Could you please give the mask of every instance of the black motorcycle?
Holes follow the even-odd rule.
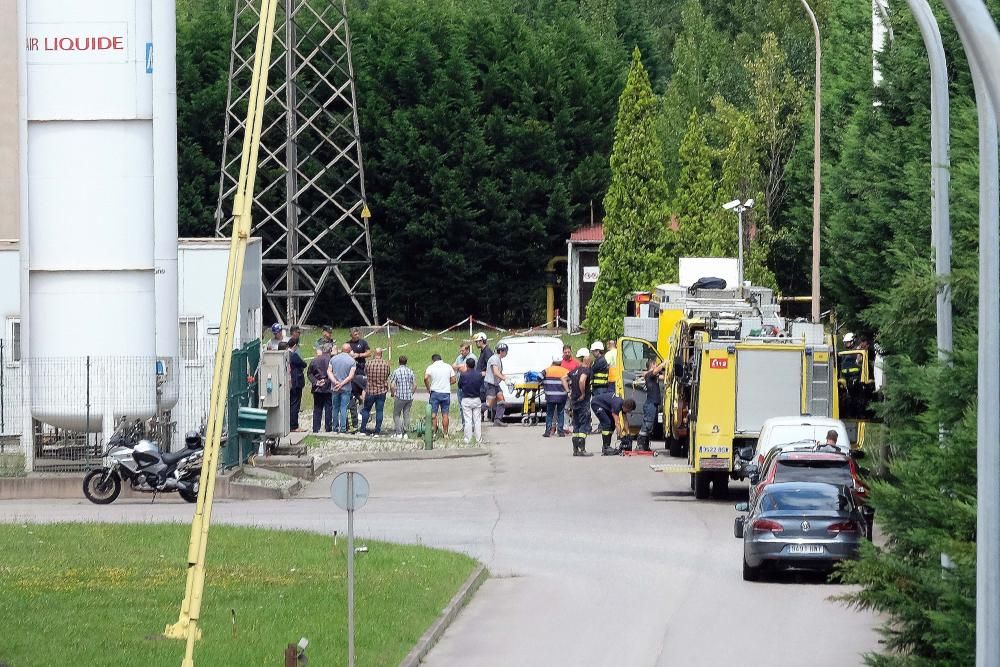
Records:
[[[83,481],[83,490],[87,499],[96,504],[110,504],[120,495],[123,479],[128,481],[133,491],[151,493],[177,492],[186,502],[196,502],[198,494],[203,455],[203,443],[201,435],[193,431],[185,435],[185,448],[175,453],[164,452],[154,443],[148,440],[141,440],[133,445],[125,443],[120,440],[112,441],[104,455],[108,465],[88,472]]]

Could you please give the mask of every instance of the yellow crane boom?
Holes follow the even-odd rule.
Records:
[[[251,228],[251,210],[262,126],[277,0],[261,0],[260,20],[257,37],[238,183],[233,206],[234,217],[219,333],[219,340],[214,362],[208,425],[203,463],[188,552],[188,566],[186,587],[177,622],[166,627],[164,633],[166,637],[187,640],[182,667],[194,667],[194,643],[200,636],[198,625],[203,597],[205,577],[205,561],[225,412],[234,335],[239,305],[239,289],[242,279],[245,254]]]

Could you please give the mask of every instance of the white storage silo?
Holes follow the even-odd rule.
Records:
[[[25,134],[22,173],[26,178],[26,206],[22,207],[22,275],[27,274],[27,328],[33,417],[46,423],[74,430],[103,430],[117,417],[146,418],[176,399],[176,385],[163,384],[157,397],[157,359],[176,359],[176,124],[173,77],[174,3],[161,0],[33,0],[20,2],[24,38],[22,130]],[[154,78],[158,64],[154,56],[169,62],[163,81]],[[89,383],[78,360],[90,358]],[[167,103],[170,111],[154,113],[154,105]],[[166,371],[177,363],[159,364]]]

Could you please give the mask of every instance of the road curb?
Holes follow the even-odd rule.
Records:
[[[317,456],[314,462],[315,479],[340,466],[353,463],[384,461],[429,460],[485,456],[490,454],[489,448],[483,447],[466,447],[464,448],[447,448],[428,450],[406,450],[359,452],[349,452],[334,454],[327,457],[321,457]]]
[[[398,667],[418,667],[423,660],[489,575],[486,565],[479,564],[441,613],[437,620],[428,628],[408,655],[402,661]]]

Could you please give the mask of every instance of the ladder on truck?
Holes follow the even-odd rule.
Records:
[[[832,410],[832,393],[831,366],[832,352],[822,352],[814,351],[808,358],[805,370],[807,374],[806,383],[806,412],[811,415],[818,416],[828,416],[833,417]]]
[[[650,464],[649,467],[653,472],[662,473],[693,473],[696,471],[687,461],[662,464]]]

